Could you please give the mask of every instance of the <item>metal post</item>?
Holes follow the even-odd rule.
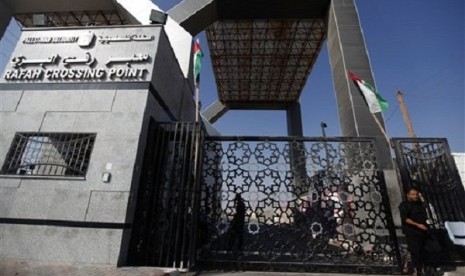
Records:
[[[321,125],[322,133],[324,141],[325,157],[328,165],[329,165],[328,154],[328,144],[327,144],[325,128],[327,128],[327,124],[325,122],[321,122],[320,127]]]
[[[409,114],[406,106],[403,100],[403,95],[401,91],[397,91],[397,92],[396,96],[398,101],[401,108],[402,114],[403,119],[407,128],[409,135],[410,138],[415,138],[415,136],[413,128]]]
[[[199,85],[200,84],[196,83],[195,88],[195,122],[198,123],[199,123],[200,119],[200,104]]]
[[[326,138],[325,127],[326,129],[327,125],[325,122],[321,122],[320,127],[321,125],[322,133],[323,137]]]

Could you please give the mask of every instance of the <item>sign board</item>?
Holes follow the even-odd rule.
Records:
[[[147,26],[111,27],[105,26],[105,28],[92,27],[79,29],[73,28],[45,29],[27,29],[23,31],[16,47],[2,75],[0,83],[62,83],[85,82],[123,82],[150,81],[152,77],[153,67],[161,26]]]

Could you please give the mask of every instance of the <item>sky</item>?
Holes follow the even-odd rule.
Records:
[[[452,152],[465,152],[465,82],[464,63],[465,9],[463,0],[391,0],[387,1],[355,0],[377,90],[391,105],[383,115],[389,137],[409,137],[395,93],[399,90],[404,94],[404,99],[417,137],[440,138],[447,138]],[[325,43],[300,98],[304,136],[322,136],[320,122],[326,122],[326,136],[341,136],[339,120],[327,49]],[[213,125],[222,135],[287,136],[286,111],[229,111]],[[200,95],[203,110],[217,99],[217,92],[204,31],[198,35],[202,49],[205,54],[202,66]],[[0,70],[4,68],[15,42],[15,31],[12,31],[13,37],[4,37],[1,42]],[[161,9],[167,11],[182,0],[153,0]],[[14,23],[11,29],[17,29]]]

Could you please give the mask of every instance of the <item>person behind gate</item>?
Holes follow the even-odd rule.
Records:
[[[427,220],[427,215],[426,210],[419,198],[419,193],[417,189],[411,187],[407,189],[406,198],[399,206],[400,215],[401,217],[402,231],[405,235],[407,239],[407,244],[409,252],[410,252],[413,265],[416,271],[416,275],[424,275],[423,273],[425,266],[425,259],[426,259],[424,247],[428,229]]]
[[[228,246],[230,250],[237,250],[241,251],[243,243],[243,231],[245,223],[245,210],[246,212],[245,204],[242,198],[240,193],[236,193],[235,199],[234,199],[236,206],[236,211],[234,216],[231,222],[230,229],[229,240],[229,244]]]

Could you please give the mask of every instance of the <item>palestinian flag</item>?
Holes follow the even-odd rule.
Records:
[[[389,105],[376,91],[371,85],[357,76],[351,72],[349,70],[348,74],[349,76],[354,82],[357,86],[364,97],[365,100],[368,105],[369,109],[371,113],[375,113],[385,111],[389,106]]]
[[[194,79],[196,84],[198,85],[200,76],[201,66],[201,61],[204,56],[204,55],[200,47],[199,40],[198,38],[194,43]]]

